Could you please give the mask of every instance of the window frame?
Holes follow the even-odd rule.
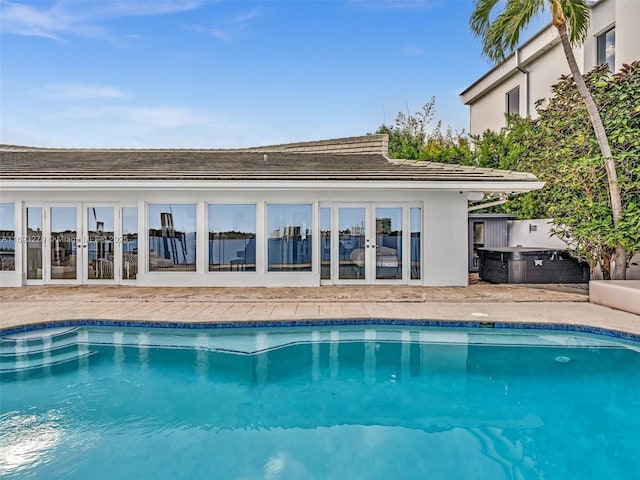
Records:
[[[615,39],[615,23],[595,35],[595,66],[608,65],[611,73],[615,73],[615,48],[616,44]],[[613,65],[609,64],[607,53],[607,36],[613,32],[614,38],[613,46],[614,50],[614,53],[612,57]]]
[[[511,116],[516,115],[520,116],[520,87],[519,85],[506,92],[505,97],[505,111],[506,115]],[[511,105],[511,98],[514,93],[517,93],[517,111],[513,113],[510,109]]]
[[[313,202],[275,202],[265,202],[264,209],[264,239],[265,245],[264,249],[265,255],[264,261],[266,273],[279,275],[295,273],[296,274],[311,274],[316,271],[315,262],[318,253],[314,251],[314,222],[316,215],[317,205]],[[293,268],[287,269],[280,269],[272,268],[270,261],[270,242],[271,238],[270,221],[271,216],[270,207],[299,207],[299,206],[309,207],[309,221],[306,228],[311,232],[308,236],[305,232],[304,237],[311,242],[308,246],[309,258],[309,267],[297,269]],[[292,265],[304,264],[307,262],[298,262]],[[272,237],[275,239],[280,237]]]
[[[198,248],[199,228],[199,202],[157,202],[147,202],[145,210],[146,223],[145,227],[146,233],[146,257],[145,261],[146,265],[146,272],[153,275],[158,274],[162,275],[175,274],[192,274],[198,272],[199,246]],[[172,269],[166,266],[166,269],[159,264],[156,268],[152,268],[151,261],[151,218],[151,208],[157,206],[185,206],[194,207],[195,211],[195,221],[193,231],[195,236],[194,245],[194,263],[177,263],[174,265],[193,265],[193,268],[185,269],[178,268]],[[159,237],[162,238],[178,238],[176,237]],[[138,248],[140,253],[140,244]],[[178,227],[173,228],[175,231]]]
[[[220,202],[208,202],[205,204],[206,244],[207,246],[205,256],[205,272],[208,274],[219,275],[233,272],[235,274],[240,272],[254,274],[258,271],[258,244],[259,238],[258,229],[259,219],[258,221],[259,207],[258,203],[246,203],[236,202],[232,203]],[[232,262],[229,264],[230,270],[219,270],[211,269],[211,261],[209,247],[209,237],[212,233],[210,223],[210,207],[241,207],[253,207],[253,231],[253,250],[254,265],[252,269],[248,270],[243,266],[240,257],[236,263]],[[233,268],[235,265],[237,268]]]

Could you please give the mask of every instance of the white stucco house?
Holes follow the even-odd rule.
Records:
[[[369,136],[233,150],[193,150],[55,149],[1,145],[0,154],[0,285],[8,286],[63,284],[124,284],[154,286],[293,286],[393,284],[466,286],[467,282],[467,212],[470,201],[484,201],[543,187],[532,174],[431,163],[390,159],[386,135]]]
[[[470,133],[476,135],[488,130],[497,131],[506,126],[505,113],[536,117],[535,104],[538,100],[550,97],[552,93],[551,86],[557,82],[561,75],[569,75],[569,69],[556,28],[549,25],[520,46],[503,62],[475,81],[460,94],[463,103],[469,106],[470,118]],[[596,0],[590,2],[590,25],[586,40],[582,46],[573,51],[583,74],[595,66],[606,63],[614,73],[624,64],[640,60],[640,0]]]

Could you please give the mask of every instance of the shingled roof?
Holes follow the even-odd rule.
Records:
[[[388,155],[388,138],[385,134],[368,136],[240,149],[217,150],[197,149],[58,149],[0,145],[0,180],[102,180],[287,180],[294,181],[309,180],[324,181],[363,180],[386,181],[480,181],[535,182],[537,178],[533,174],[444,164],[435,162],[391,159]]]

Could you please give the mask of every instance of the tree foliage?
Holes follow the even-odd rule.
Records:
[[[509,0],[505,1],[497,0],[476,0],[470,23],[471,29],[474,34],[482,39],[483,45],[483,54],[495,63],[499,63],[516,48],[520,40],[520,35],[534,17],[540,14],[547,8],[551,8],[555,25],[558,15],[562,15],[562,21],[567,23],[569,27],[569,39],[573,47],[583,43],[587,34],[589,23],[589,8],[586,0]],[[497,14],[493,11],[502,10]]]
[[[607,176],[613,226],[617,228],[623,217],[623,207],[616,163],[601,115],[591,93],[583,78],[574,55],[572,48],[583,43],[587,35],[590,18],[589,7],[586,0],[476,0],[470,23],[473,33],[483,40],[483,53],[496,63],[502,61],[506,55],[514,50],[519,41],[520,34],[527,26],[533,17],[539,13],[547,6],[551,7],[552,24],[556,27],[567,62],[580,96],[584,103],[598,143]],[[618,242],[615,247],[615,256],[616,262],[615,279],[626,279],[627,253],[622,243]],[[498,14],[494,15],[494,10],[499,10]]]
[[[469,136],[464,132],[458,132],[449,127],[443,128],[442,121],[437,121],[433,129],[429,128],[434,120],[435,112],[435,97],[433,97],[417,112],[398,113],[394,125],[383,124],[376,130],[375,134],[387,134],[389,138],[389,154],[394,158],[437,161],[443,163],[468,165],[470,161]]]
[[[606,172],[599,146],[592,129],[587,112],[572,77],[562,77],[553,88],[554,95],[547,101],[537,104],[538,118],[534,120],[517,118],[510,119],[508,128],[500,132],[487,132],[473,139],[475,146],[472,163],[479,166],[531,171],[547,184],[543,190],[520,196],[506,204],[506,210],[518,214],[521,218],[550,217],[554,219],[554,233],[568,243],[576,255],[588,261],[592,267],[599,266],[605,277],[609,279],[611,260],[615,254],[616,245],[625,246],[629,258],[640,251],[640,62],[625,66],[617,75],[609,76],[606,66],[596,68],[584,77],[599,108],[607,134],[611,139],[613,157],[616,161],[623,208],[621,220],[614,226],[611,213],[611,203]]]

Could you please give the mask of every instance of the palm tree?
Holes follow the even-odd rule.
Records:
[[[585,0],[507,0],[501,12],[492,19],[492,12],[497,4],[503,5],[503,0],[476,0],[470,23],[473,33],[483,41],[483,54],[496,64],[502,62],[518,45],[520,35],[533,17],[542,12],[546,6],[551,5],[552,22],[558,31],[571,73],[580,94],[585,104],[604,160],[607,174],[613,224],[616,228],[622,216],[622,204],[615,163],[601,117],[592,96],[585,83],[574,56],[572,47],[583,43],[586,37],[590,19],[589,8]],[[626,250],[619,242],[616,246],[614,279],[626,279]]]

